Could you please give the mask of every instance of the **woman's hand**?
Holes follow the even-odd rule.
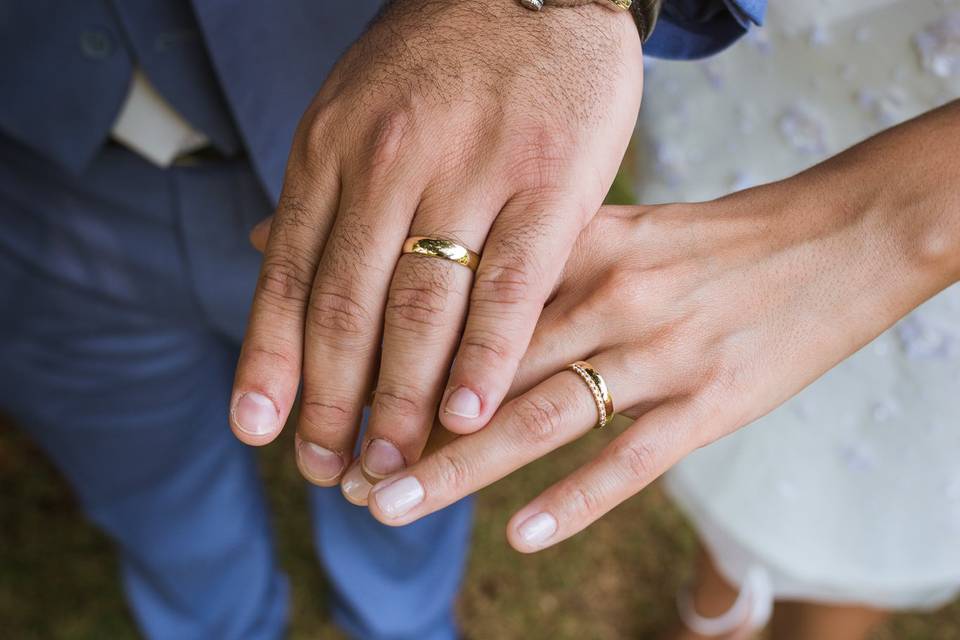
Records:
[[[637,420],[613,439],[597,458],[544,492],[512,517],[507,529],[510,542],[518,551],[534,552],[571,536],[638,491],[690,451],[736,429],[771,410],[887,328],[916,305],[958,278],[957,193],[934,185],[959,171],[935,143],[925,147],[937,169],[910,168],[880,161],[902,143],[895,134],[869,142],[820,167],[792,179],[707,203],[640,208],[606,208],[581,236],[559,286],[544,310],[507,402],[484,429],[446,445],[402,473],[374,486],[368,506],[376,518],[392,526],[408,523],[466,496],[570,441],[589,433],[599,414],[586,384],[565,365],[588,359],[606,380],[618,411]],[[362,502],[367,486],[344,482],[354,502]],[[935,118],[912,134],[914,139],[937,135]]]

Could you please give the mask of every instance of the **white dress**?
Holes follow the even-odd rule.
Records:
[[[767,568],[777,597],[841,603],[863,603],[886,608],[937,607],[960,592],[960,286],[941,293],[776,411],[739,432],[690,455],[667,475],[667,490],[690,517],[727,578],[740,585],[751,565]],[[956,0],[867,0],[774,2],[765,25],[719,56],[700,63],[652,61],[648,64],[635,167],[641,202],[687,201],[711,198],[738,189],[790,175],[882,129],[960,96],[960,3]]]

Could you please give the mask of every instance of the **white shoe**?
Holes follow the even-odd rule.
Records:
[[[697,613],[691,596],[688,590],[682,590],[678,595],[678,609],[681,620],[688,629],[702,636],[709,637],[725,637],[731,640],[747,640],[762,630],[767,624],[772,614],[774,600],[772,586],[768,572],[762,566],[754,565],[748,570],[736,600],[728,610],[719,616],[708,618]]]

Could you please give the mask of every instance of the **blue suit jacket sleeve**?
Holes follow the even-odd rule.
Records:
[[[709,56],[730,45],[747,31],[751,24],[761,25],[768,0],[665,0],[660,16],[653,34],[644,46],[645,55],[670,59],[691,59]]]

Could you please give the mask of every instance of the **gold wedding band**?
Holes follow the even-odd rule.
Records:
[[[585,361],[579,361],[571,364],[566,367],[580,376],[586,384],[590,390],[598,411],[598,421],[595,427],[597,429],[604,427],[612,418],[614,414],[613,400],[605,381],[596,369],[589,363]]]
[[[403,243],[402,254],[416,254],[445,259],[458,263],[468,268],[472,271],[476,271],[480,258],[478,254],[461,245],[449,240],[431,237],[411,236]]]

